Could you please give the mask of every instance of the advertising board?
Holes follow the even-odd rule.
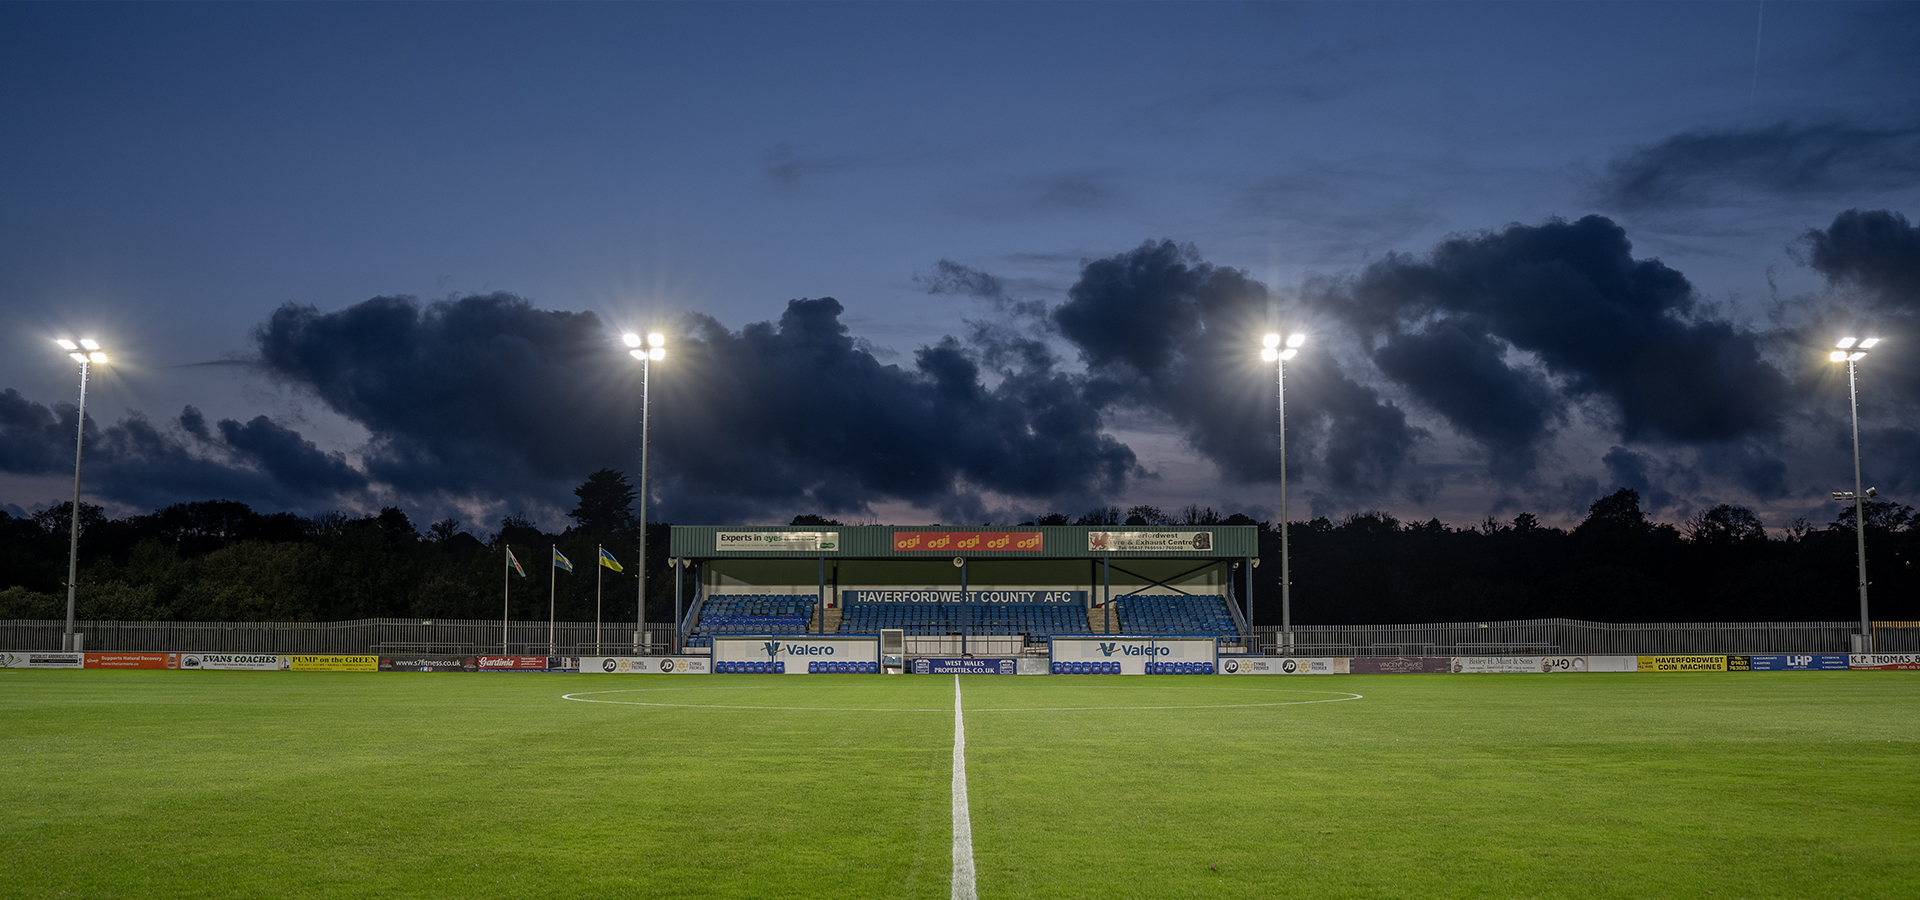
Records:
[[[1317,674],[1349,674],[1351,670],[1349,658],[1305,658],[1233,657],[1221,657],[1216,668],[1217,673],[1228,675],[1294,675]]]
[[[292,655],[289,659],[289,671],[364,672],[378,672],[378,657],[373,655]]]
[[[1920,654],[1854,654],[1849,657],[1849,667],[1853,669],[1874,670],[1920,670]]]
[[[477,657],[462,657],[458,656],[442,657],[388,657],[384,656],[379,658],[378,669],[383,672],[469,672],[478,671]]]
[[[1550,666],[1543,667],[1542,658],[1538,657],[1456,657],[1452,659],[1451,672],[1467,674],[1540,674],[1551,670]],[[1584,670],[1584,660],[1580,666]]]
[[[1103,638],[1052,638],[1051,643],[1051,662],[1119,662],[1123,675],[1145,675],[1147,662],[1171,663],[1192,662],[1216,663],[1217,642],[1210,638],[1152,638],[1115,636]]]
[[[738,532],[723,531],[715,533],[716,551],[740,551],[823,552],[837,552],[839,548],[839,532]]]
[[[912,661],[912,673],[917,674],[953,675],[964,674],[1009,675],[1017,674],[1014,658],[983,659],[971,658],[920,658]]]
[[[808,662],[880,662],[878,636],[812,636],[803,634],[731,638],[719,635],[713,638],[711,662],[785,662],[785,675],[807,674]]]
[[[1355,674],[1436,674],[1453,672],[1453,659],[1448,657],[1354,657],[1350,663],[1350,671]]]
[[[622,674],[706,674],[710,671],[708,658],[703,657],[581,657],[579,671],[583,673]]]
[[[181,654],[180,668],[184,670],[233,670],[274,671],[287,669],[289,662],[289,657],[276,654],[191,653]]]
[[[1036,531],[1026,532],[982,531],[958,532],[894,531],[893,536],[893,550],[900,552],[929,552],[950,553],[1015,551],[1040,552],[1044,550],[1043,533]]]
[[[564,658],[541,656],[479,656],[476,660],[478,670],[484,672],[538,672],[547,671],[557,668],[553,664],[562,662]]]
[[[1664,672],[1727,671],[1727,657],[1718,655],[1672,655],[1670,656],[1639,656],[1637,668],[1638,672]]]
[[[84,668],[84,654],[79,653],[57,652],[8,651],[0,654],[0,668],[51,668],[74,669]]]
[[[1728,656],[1728,671],[1791,671],[1846,670],[1850,668],[1848,655],[1844,654],[1769,654],[1759,655]]]
[[[1092,553],[1175,552],[1204,552],[1213,550],[1212,531],[1088,532],[1088,551]]]
[[[93,669],[138,669],[171,670],[180,668],[180,653],[127,653],[123,652],[95,653],[84,653],[84,668]]]
[[[1086,605],[1088,592],[1083,590],[967,590],[964,595],[957,589],[851,589],[840,592],[844,603],[867,602],[910,603],[955,603],[960,602],[1022,604],[1071,604]]]

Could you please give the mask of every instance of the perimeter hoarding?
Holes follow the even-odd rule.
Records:
[[[1009,675],[1017,674],[1015,658],[917,658],[912,661],[911,671],[915,674],[953,675],[966,674]]]
[[[1223,657],[1218,664],[1215,671],[1224,675],[1297,675],[1320,674],[1350,674],[1350,662],[1349,658],[1278,658],[1256,657]]]
[[[1854,654],[1849,657],[1849,667],[1853,669],[1872,670],[1920,670],[1920,654]]]
[[[785,675],[808,675],[808,662],[864,662],[878,665],[880,660],[878,636],[820,636],[804,635],[787,635],[732,637],[714,636],[711,662],[785,662]]]
[[[1051,643],[1051,662],[1119,662],[1122,675],[1145,675],[1147,662],[1170,663],[1193,662],[1216,663],[1217,640],[1210,638],[1149,638],[1116,636],[1103,638],[1052,638]]]
[[[473,672],[478,671],[477,657],[470,656],[462,657],[390,657],[384,656],[379,658],[378,670],[382,672]]]
[[[708,658],[703,657],[581,657],[579,672],[590,674],[706,674],[711,671]]]
[[[1663,673],[1705,671],[1727,671],[1727,657],[1716,655],[1674,655],[1672,656],[1639,656],[1637,668],[1638,672],[1659,672]]]
[[[181,654],[181,670],[226,670],[271,671],[286,670],[289,666],[289,657],[276,654],[192,653]]]
[[[1769,654],[1765,655],[1741,655],[1728,657],[1728,671],[1793,671],[1846,670],[1850,668],[1848,655],[1844,654]]]
[[[1454,671],[1450,657],[1356,657],[1351,660],[1350,671],[1355,674],[1439,674]]]
[[[151,653],[101,652],[103,653],[85,653],[84,669],[128,669],[175,670],[180,667],[180,653]]]
[[[77,669],[84,668],[85,659],[83,653],[59,652],[8,651],[0,654],[0,668],[44,668]]]
[[[289,671],[360,672],[378,672],[379,657],[372,655],[291,655],[289,659]]]

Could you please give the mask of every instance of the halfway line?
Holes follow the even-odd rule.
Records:
[[[956,674],[954,681],[955,691],[955,726],[952,769],[952,861],[951,900],[977,900],[965,766],[965,740],[959,679]]]

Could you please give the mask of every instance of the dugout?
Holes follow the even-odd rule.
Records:
[[[686,650],[700,653],[715,634],[875,634],[879,628],[904,628],[910,655],[1015,655],[1061,634],[1213,634],[1235,643],[1248,635],[1248,600],[1259,538],[1255,526],[1033,526],[1029,527],[859,526],[672,526],[669,551],[680,567],[676,617]]]

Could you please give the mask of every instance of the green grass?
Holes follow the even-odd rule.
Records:
[[[0,897],[947,897],[953,678],[109,672],[0,671]],[[963,678],[978,881],[982,898],[1093,897],[1920,897],[1920,676],[1864,672],[1653,675]],[[634,691],[601,697],[698,707],[565,702],[567,691]],[[1230,706],[1318,698],[1302,691],[1353,691],[1364,700],[1304,705]]]

